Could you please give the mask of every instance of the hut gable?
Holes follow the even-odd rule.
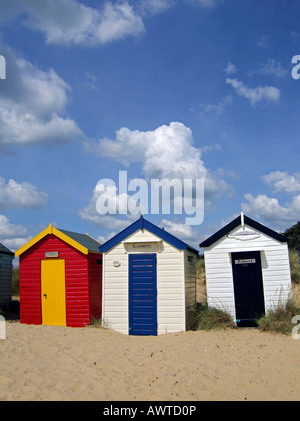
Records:
[[[198,255],[198,251],[187,244],[166,231],[162,228],[157,227],[157,226],[143,218],[142,214],[139,219],[102,245],[99,250],[102,252],[106,252],[132,234],[139,231],[143,232],[145,230],[151,233],[159,239],[164,241],[175,247],[180,250],[189,250]]]
[[[235,320],[239,320],[246,316],[241,317],[237,316],[241,308],[251,307],[255,309],[256,303],[261,302],[261,304],[257,304],[258,309],[252,313],[263,314],[286,300],[290,294],[291,282],[288,250],[286,237],[242,214],[199,245],[204,248],[206,275],[207,297],[208,304],[213,307],[220,307],[227,310]],[[248,287],[243,286],[245,294],[242,298],[239,285],[243,276],[247,283]],[[252,301],[246,304],[250,296]]]
[[[286,243],[288,240],[286,237],[250,218],[243,214],[239,216],[225,226],[200,244],[200,247],[208,247],[215,243],[219,240],[233,231],[237,228],[244,231],[244,227],[245,225],[252,230],[256,230],[280,242]],[[244,236],[245,240],[246,239],[247,232]],[[241,233],[240,238],[242,234]]]
[[[161,228],[160,228],[141,217],[137,221],[107,242],[98,249],[103,252],[103,271],[104,275],[103,290],[103,313],[102,318],[109,327],[125,334],[144,335],[155,335],[170,332],[185,331],[189,323],[191,309],[195,302],[195,268],[197,251]]]
[[[20,323],[45,324],[60,324],[70,326],[84,326],[90,324],[91,318],[101,318],[102,263],[102,256],[99,250],[100,243],[86,235],[57,229],[50,224],[47,228],[18,250],[15,254],[20,257]],[[60,316],[52,317],[52,314],[64,307]],[[58,288],[51,291],[53,284]],[[51,306],[49,300],[53,300]]]

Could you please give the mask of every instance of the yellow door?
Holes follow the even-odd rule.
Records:
[[[41,260],[41,291],[42,313],[42,324],[51,325],[66,326],[66,310],[65,287],[65,261],[62,259],[49,260]]]

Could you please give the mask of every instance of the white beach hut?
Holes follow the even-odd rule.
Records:
[[[102,318],[104,322],[108,327],[125,334],[134,335],[156,335],[187,330],[189,326],[192,308],[196,300],[196,259],[199,252],[163,229],[158,227],[146,220],[141,216],[137,221],[98,248],[103,254],[103,295]]]
[[[220,308],[230,313],[238,326],[250,326],[255,324],[255,319],[280,305],[285,303],[291,292],[291,279],[288,249],[286,237],[249,218],[242,214],[199,245],[204,249],[206,277],[207,297],[208,306]]]

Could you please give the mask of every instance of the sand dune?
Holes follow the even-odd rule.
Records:
[[[0,341],[1,356],[0,365],[0,400],[18,401],[31,400],[35,401],[50,400],[75,401],[79,400],[112,401],[143,400],[150,401],[249,400],[300,400],[300,340],[296,340],[289,336],[266,334],[254,329],[187,332],[168,334],[156,337],[137,337],[123,335],[110,330],[91,328],[70,328],[64,327],[24,325],[17,322],[6,322],[6,339]]]

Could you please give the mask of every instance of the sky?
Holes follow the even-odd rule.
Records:
[[[199,243],[214,233],[241,213],[281,233],[300,220],[300,170],[299,166],[300,134],[300,83],[296,55],[300,55],[299,0],[124,0],[8,0],[0,0],[0,119],[0,241],[14,252],[50,224],[62,229],[88,234],[102,243],[139,218],[138,213],[121,211],[129,203],[147,219],[199,250]],[[158,214],[151,208],[152,180],[179,180],[184,188],[184,180],[204,180],[204,193],[198,196],[194,183],[192,191],[175,192],[171,197],[169,212],[163,208],[160,198]],[[203,218],[193,225],[189,224],[182,199],[192,193],[197,209],[203,209]],[[141,200],[141,190],[132,188],[131,180],[139,180],[138,185],[148,188],[148,208]],[[182,212],[174,212],[175,203],[181,203]]]

